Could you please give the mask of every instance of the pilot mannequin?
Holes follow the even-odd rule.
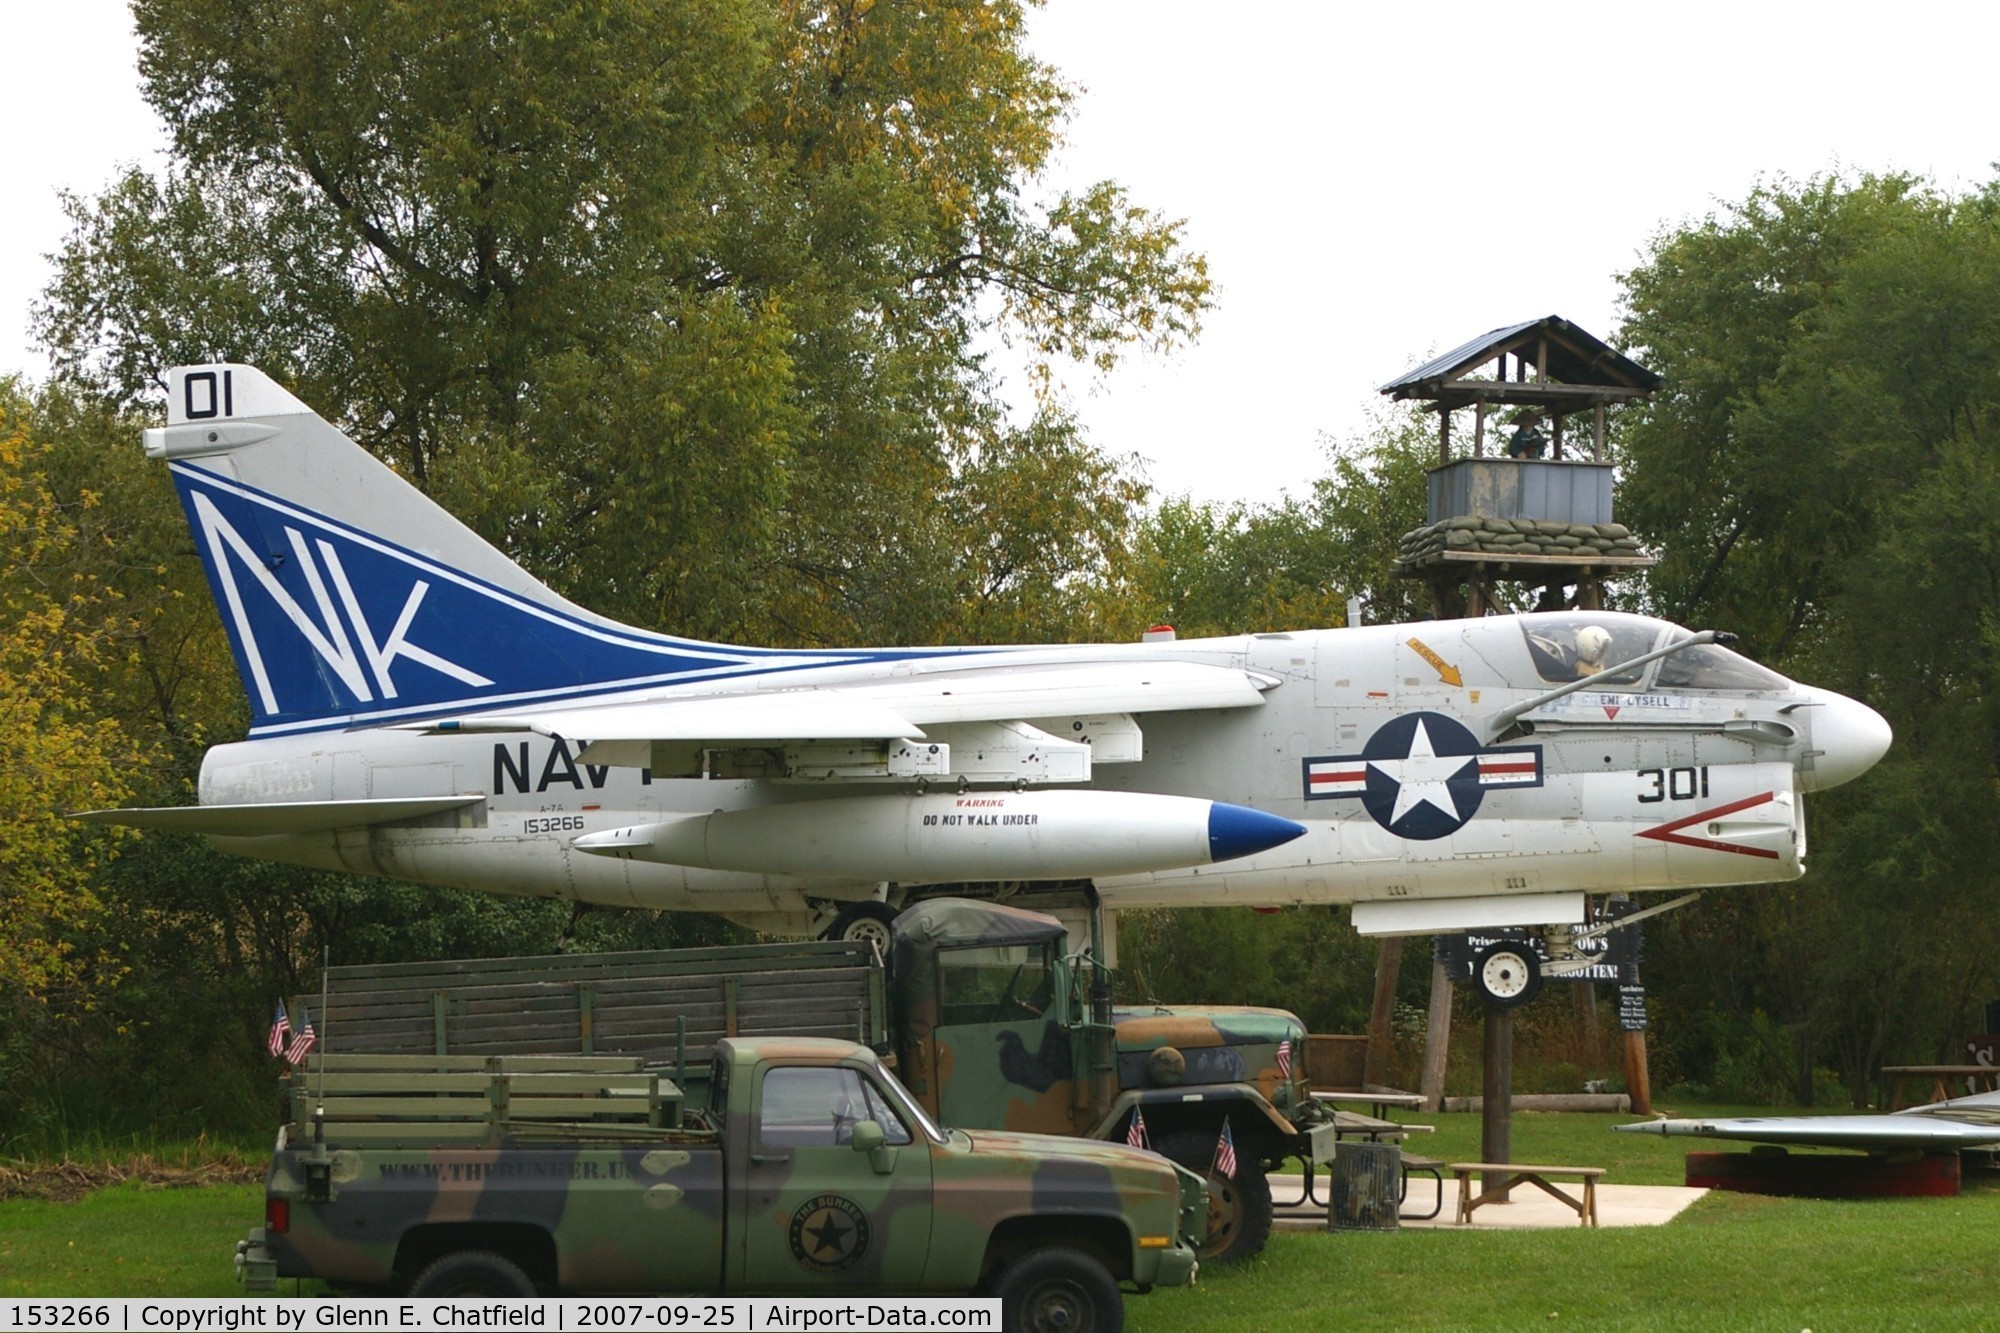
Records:
[[[1606,659],[1611,643],[1611,634],[1601,626],[1589,625],[1577,630],[1575,641],[1577,654],[1575,666],[1577,677],[1581,678],[1603,671],[1608,664]]]

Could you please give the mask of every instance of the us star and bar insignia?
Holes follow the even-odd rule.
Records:
[[[1303,760],[1305,797],[1309,800],[1359,798],[1374,821],[1398,837],[1429,841],[1458,831],[1477,813],[1487,791],[1498,788],[1536,787],[1544,783],[1541,745],[1486,747],[1458,720],[1436,712],[1414,712],[1395,718],[1373,733],[1360,754]]]

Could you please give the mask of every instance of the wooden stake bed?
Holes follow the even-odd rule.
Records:
[[[681,1136],[682,1093],[674,1081],[643,1069],[637,1059],[574,1057],[490,1057],[333,1055],[294,1072],[288,1083],[289,1140],[297,1146],[314,1142],[316,1120],[323,1121],[326,1142],[370,1146],[495,1146],[507,1139],[561,1137],[610,1138]]]

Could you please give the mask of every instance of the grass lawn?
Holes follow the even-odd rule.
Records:
[[[128,1184],[94,1191],[70,1203],[18,1198],[0,1203],[0,1296],[205,1297],[239,1294],[233,1266],[234,1244],[263,1219],[262,1185],[214,1185],[170,1189]]]
[[[1971,1172],[1961,1198],[1826,1202],[1713,1193],[1666,1227],[1516,1231],[1474,1228],[1375,1234],[1281,1233],[1260,1258],[1239,1269],[1206,1271],[1197,1286],[1128,1300],[1132,1333],[1317,1326],[1334,1322],[1452,1328],[1544,1328],[1565,1322],[1599,1328],[1831,1329],[1983,1324],[1991,1299],[1992,1238],[2000,1234],[2000,1180]],[[237,1292],[231,1261],[235,1242],[262,1217],[261,1186],[229,1185],[168,1189],[121,1184],[64,1204],[21,1199],[0,1202],[0,1296],[226,1296]],[[1687,1142],[1607,1132],[1622,1116],[1516,1113],[1513,1159],[1607,1167],[1607,1184],[1680,1184]],[[1413,1140],[1413,1149],[1451,1161],[1478,1158],[1478,1116],[1408,1117],[1437,1125],[1437,1133]],[[1758,1113],[1753,1109],[1700,1107],[1684,1114]]]
[[[1449,1229],[1378,1234],[1287,1233],[1275,1236],[1264,1255],[1239,1269],[1203,1273],[1198,1286],[1128,1301],[1128,1327],[1135,1333],[1182,1329],[1253,1330],[1326,1326],[1456,1328],[1545,1328],[1567,1324],[1599,1329],[1827,1329],[1983,1326],[1990,1318],[1991,1239],[2000,1227],[2000,1189],[1981,1184],[1959,1199],[1825,1202],[1711,1194],[1666,1227],[1517,1231]]]

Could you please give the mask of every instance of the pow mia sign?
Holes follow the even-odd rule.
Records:
[[[815,1272],[836,1272],[850,1267],[866,1253],[870,1239],[870,1229],[866,1215],[856,1203],[840,1195],[828,1193],[809,1199],[793,1213],[789,1230],[790,1250],[801,1265]]]

